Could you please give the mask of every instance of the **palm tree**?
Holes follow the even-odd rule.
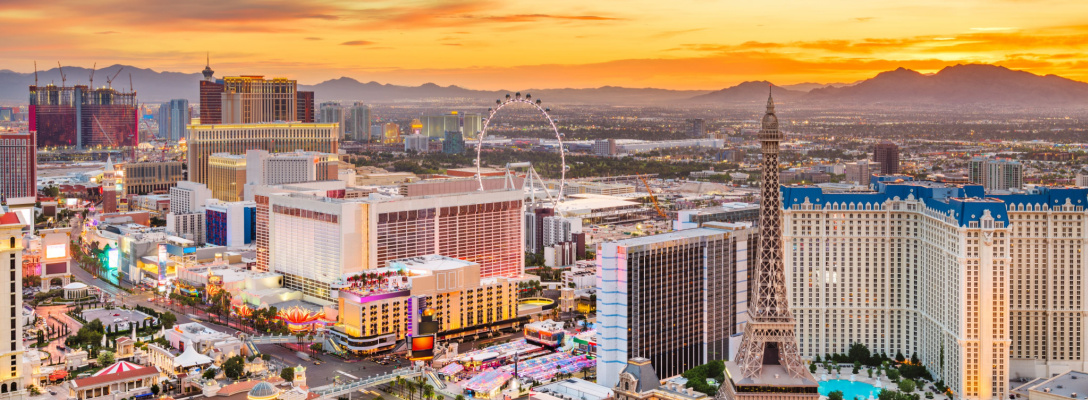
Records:
[[[408,389],[410,395],[409,399],[415,398],[414,397],[416,391],[416,387],[414,383],[409,382],[407,389]]]

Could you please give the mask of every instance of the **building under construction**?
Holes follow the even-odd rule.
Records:
[[[64,86],[29,86],[29,129],[37,131],[38,149],[58,147],[62,148],[85,149],[101,147],[106,148],[119,148],[136,146],[138,142],[137,127],[138,114],[135,91],[124,92],[109,88],[92,89],[86,85]]]

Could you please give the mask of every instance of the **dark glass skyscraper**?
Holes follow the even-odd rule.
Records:
[[[873,155],[873,160],[880,169],[880,173],[886,175],[898,174],[900,172],[899,167],[899,149],[896,144],[889,142],[882,142],[874,146]]]

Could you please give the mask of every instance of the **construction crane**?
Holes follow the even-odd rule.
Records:
[[[96,70],[96,62],[95,62],[92,68],[92,70],[90,74],[90,85],[89,85],[91,90],[94,90],[93,82],[93,78]]]
[[[66,85],[66,77],[63,71],[63,69],[60,62],[58,60],[58,66],[59,72],[61,76],[62,80],[62,87],[65,87]]]
[[[639,175],[639,177],[646,189],[652,202],[658,216],[662,218],[667,220],[668,218],[667,214],[662,210],[655,196],[646,179],[643,175]]]
[[[112,89],[112,82],[120,73],[123,69],[123,67],[121,67],[112,77],[108,78],[107,79],[107,83],[110,89],[111,87]]]
[[[34,69],[35,87],[39,86],[38,85],[38,73],[36,65],[36,59],[34,62]]]

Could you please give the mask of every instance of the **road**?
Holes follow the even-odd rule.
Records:
[[[406,366],[408,361],[401,359],[399,364],[380,365],[370,360],[353,360],[349,362],[330,355],[317,355],[322,363],[316,365],[313,360],[304,360],[296,355],[297,350],[274,344],[258,345],[258,350],[271,356],[276,363],[288,366],[307,366],[308,383],[312,387],[320,386],[331,383],[338,375],[342,381],[353,380],[343,374],[364,378],[374,375],[386,373],[396,368]],[[161,312],[170,311],[176,315],[178,324],[197,322],[211,329],[232,335],[240,332],[235,328],[207,322],[215,317],[194,308],[171,305],[163,305],[158,294],[139,288],[130,293],[96,277],[77,265],[73,265],[71,272],[80,281],[100,288],[114,300],[116,305],[124,305],[129,307],[142,306]],[[73,219],[73,235],[79,235],[83,220]],[[68,391],[66,387],[53,387],[58,393],[58,400],[65,397]],[[191,319],[189,315],[196,315],[198,320]],[[41,399],[46,400],[47,396],[51,397],[46,393]]]

